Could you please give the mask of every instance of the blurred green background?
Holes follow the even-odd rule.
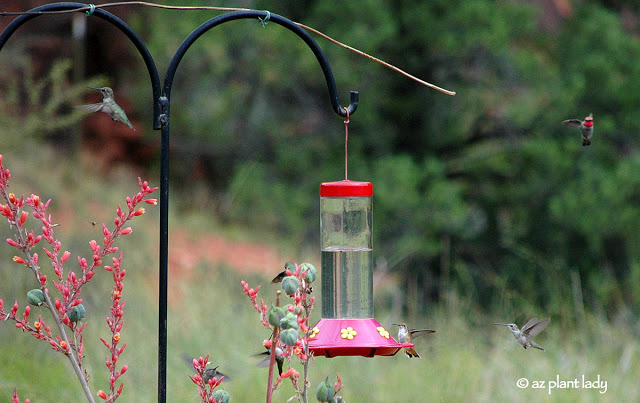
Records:
[[[343,105],[352,89],[360,92],[360,105],[349,126],[350,178],[374,182],[375,313],[383,326],[400,321],[438,331],[416,341],[422,361],[402,357],[316,359],[311,378],[313,388],[329,374],[341,373],[346,401],[635,401],[640,397],[637,381],[640,298],[640,161],[637,120],[640,116],[640,8],[635,1],[395,1],[365,0],[358,2],[247,0],[215,5],[266,9],[312,27],[435,84],[457,92],[455,98],[436,92],[317,37],[331,64]],[[238,283],[263,284],[262,295],[269,302],[277,287],[266,284],[286,260],[320,265],[318,245],[318,183],[343,179],[344,121],[331,111],[323,76],[313,55],[295,35],[273,23],[263,29],[257,21],[241,20],[218,26],[198,40],[179,65],[172,93],[170,280],[168,401],[198,400],[183,357],[209,354],[233,380],[224,384],[235,402],[261,401],[264,396],[267,370],[254,367],[266,332]],[[136,192],[138,175],[158,185],[159,132],[151,130],[152,91],[141,59],[124,35],[101,20],[80,14],[39,17],[21,28],[0,52],[0,152],[13,174],[12,191],[55,199],[51,206],[63,246],[75,255],[89,256],[88,241],[102,236],[89,222],[112,222],[115,205]],[[156,400],[158,208],[149,207],[124,244],[126,316],[122,339],[129,344],[121,360],[129,365],[122,401]],[[6,322],[0,325],[0,400],[7,401],[14,386],[33,401],[81,401],[83,397],[67,361]],[[220,13],[209,11],[174,11],[124,5],[107,9],[130,24],[148,45],[162,75],[180,42],[197,26]],[[94,390],[107,389],[106,350],[97,337],[107,335],[110,278],[101,272],[83,292],[90,322],[85,337],[89,381]],[[36,281],[11,261],[15,251],[7,245],[0,248],[0,296],[6,305],[16,297],[21,303]],[[86,86],[112,86],[137,131],[133,132],[102,114],[86,116],[71,105],[100,101]],[[532,316],[553,318],[548,328],[535,339],[547,352],[522,350],[507,330],[492,322],[523,323]],[[607,393],[592,389],[518,389],[516,380],[574,380],[607,380]],[[591,147],[582,147],[579,132],[559,124],[565,119],[582,117],[594,113],[595,131]],[[23,11],[43,1],[7,1],[0,10]],[[293,389],[285,384],[276,393],[276,401],[286,401]],[[210,1],[183,1],[179,5],[213,5]],[[0,227],[0,240],[12,236],[8,226]],[[2,29],[12,19],[1,17]]]

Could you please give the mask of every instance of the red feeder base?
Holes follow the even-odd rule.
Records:
[[[356,356],[373,357],[377,355],[386,356],[393,356],[404,347],[414,347],[413,343],[398,343],[374,318],[368,319],[321,319],[313,328],[313,333],[309,341],[309,349],[314,352],[314,356],[324,356],[329,358],[339,356]]]

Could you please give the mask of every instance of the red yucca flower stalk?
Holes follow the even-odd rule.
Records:
[[[126,197],[126,209],[118,205],[112,231],[104,223],[102,245],[93,239],[89,244],[92,254],[91,261],[78,256],[79,274],[71,270],[65,275],[64,265],[72,254],[68,251],[62,251],[62,245],[53,232],[56,226],[47,212],[51,200],[43,202],[38,195],[33,194],[25,199],[7,191],[12,172],[2,166],[2,155],[0,155],[0,197],[5,203],[0,205],[0,215],[6,218],[15,235],[6,242],[17,250],[20,255],[13,256],[13,261],[30,269],[39,285],[27,294],[29,304],[47,308],[58,331],[54,333],[40,314],[34,323],[28,322],[32,307],[26,306],[20,319],[18,315],[19,305],[17,299],[8,313],[4,311],[2,298],[0,301],[0,321],[14,320],[16,327],[40,340],[48,342],[53,350],[62,353],[69,359],[88,400],[95,402],[88,385],[88,375],[82,366],[83,356],[83,332],[87,323],[80,323],[87,315],[80,296],[83,286],[90,281],[101,264],[104,257],[120,250],[114,245],[116,238],[132,233],[132,228],[125,225],[132,219],[145,213],[145,209],[136,207],[142,202],[155,205],[157,201],[146,197],[158,189],[150,187],[146,181],[138,180],[140,191],[132,197]],[[112,334],[110,343],[102,340],[111,353],[106,362],[110,372],[110,396],[101,390],[97,395],[110,402],[115,401],[122,391],[123,383],[115,390],[116,380],[127,371],[127,365],[117,371],[116,364],[126,345],[118,347],[125,303],[122,299],[123,281],[126,271],[121,268],[122,256],[121,251],[118,259],[113,258],[113,266],[105,266],[106,270],[112,272],[115,285],[111,295],[113,303],[107,323]],[[47,283],[47,275],[43,273],[39,261],[39,256],[35,249],[42,240],[47,244],[42,249],[51,262],[54,277]],[[41,226],[41,235],[27,229],[30,214]],[[50,284],[59,295],[52,298],[50,294]],[[17,392],[13,399],[17,402]]]

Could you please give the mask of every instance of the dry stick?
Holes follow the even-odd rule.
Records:
[[[35,12],[0,12],[0,16],[23,15],[57,14],[84,11],[91,12],[92,8],[103,8],[115,6],[134,5],[139,5],[164,9],[185,10],[203,10],[226,11],[256,11],[256,10],[245,8],[219,7],[209,6],[176,6],[164,5],[140,1],[133,1],[131,2],[121,2],[107,3],[90,7],[81,7],[76,9],[57,11]],[[304,29],[314,33],[337,45],[384,66],[406,77],[423,85],[448,95],[455,96],[456,92],[447,90],[425,81],[391,64],[366,53],[336,40],[320,31],[306,25],[294,21],[292,22]]]
[[[456,92],[447,90],[425,81],[406,72],[399,68],[384,61],[359,50],[336,40],[321,32],[315,29],[300,23],[293,22],[306,30],[313,32],[331,42],[364,57],[382,65],[394,71],[423,85],[441,92],[452,96],[456,95]]]

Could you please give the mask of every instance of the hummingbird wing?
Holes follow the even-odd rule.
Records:
[[[535,325],[539,321],[536,317],[532,318],[525,323],[520,330],[523,332],[527,331],[530,328]]]
[[[104,112],[108,114],[112,113],[112,109],[103,103],[97,103],[93,104],[90,104],[74,106],[77,108],[83,109],[88,111],[91,112]]]
[[[281,272],[276,276],[272,279],[271,283],[280,283],[286,275],[286,270],[285,270]]]
[[[568,119],[570,120],[566,120],[562,121],[562,124],[567,125],[565,126],[576,128],[580,128],[582,123],[580,120],[576,119]]]
[[[540,321],[537,320],[537,318],[533,318],[524,325],[522,332],[529,336],[530,338],[534,337],[547,327],[550,322],[550,318],[546,318]],[[535,320],[535,323],[531,323],[531,322]]]
[[[409,332],[410,335],[412,340],[422,335],[430,333],[435,333],[435,330],[427,329],[410,329]]]
[[[267,356],[255,365],[258,367],[262,367],[260,368],[269,367],[270,361],[270,355],[267,355]],[[284,362],[284,358],[282,357],[276,357],[276,362],[278,369],[279,375],[281,375]],[[270,354],[268,353],[261,353],[255,355],[262,356],[265,354]]]

